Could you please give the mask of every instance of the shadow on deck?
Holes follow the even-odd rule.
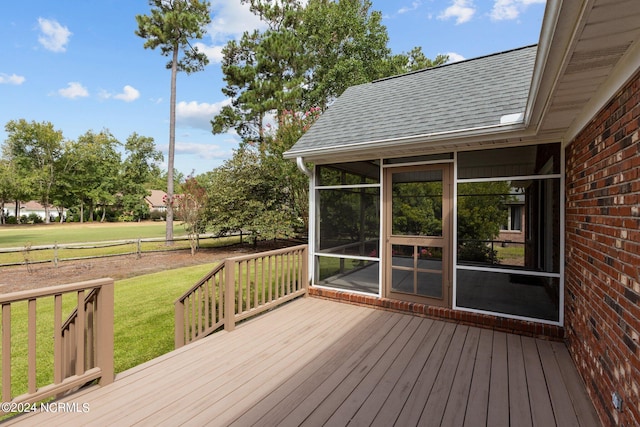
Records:
[[[596,415],[564,344],[396,313],[304,297],[243,324],[232,332],[220,332],[120,374],[112,385],[92,387],[65,398],[66,408],[55,413],[32,413],[9,420],[6,425],[175,425],[184,423],[191,425],[379,425],[506,426],[524,425],[537,426],[600,425]]]

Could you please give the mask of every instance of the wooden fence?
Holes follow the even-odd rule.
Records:
[[[2,365],[2,402],[34,403],[51,397],[60,395],[97,379],[102,386],[113,382],[114,376],[113,336],[114,310],[114,281],[108,278],[6,294],[0,294],[0,302],[2,317]],[[12,347],[19,339],[12,340],[12,306],[26,302],[28,311],[27,334],[28,384],[26,393],[14,396],[12,390]],[[49,336],[53,336],[53,384],[37,384],[38,369],[36,365],[37,353],[37,315],[39,302],[45,304],[52,300],[53,306],[53,330]],[[63,319],[63,306],[62,299],[65,294],[73,295],[76,307],[66,320]]]
[[[263,312],[292,299],[308,293],[308,275],[307,244],[293,247],[226,259],[175,301],[175,348],[179,347],[206,336],[220,328],[230,331],[234,329],[237,322]]]
[[[179,245],[165,246],[161,248],[145,247],[145,244],[155,243],[164,245],[167,241],[164,237],[160,238],[131,239],[112,241],[75,243],[31,246],[7,248],[0,248],[0,267],[24,265],[28,267],[33,264],[52,263],[57,267],[59,262],[110,257],[114,256],[135,255],[141,257],[143,253],[149,253],[189,249],[188,237],[176,237],[171,241]],[[198,241],[237,238],[241,244],[243,240],[243,232],[221,235],[202,235],[198,237]],[[7,259],[2,262],[2,254],[7,254],[7,258],[15,258],[7,263]],[[81,255],[83,251],[93,253],[89,255]],[[102,251],[96,255],[96,251]],[[234,240],[234,244],[238,241]]]

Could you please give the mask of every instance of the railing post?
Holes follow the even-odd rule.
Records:
[[[1,304],[2,318],[2,402],[8,402],[12,400],[11,391],[11,303]]]
[[[175,349],[182,347],[185,343],[184,334],[184,302],[179,300],[175,304],[175,322],[174,345]]]
[[[235,328],[235,265],[234,261],[227,259],[224,266],[225,272],[225,279],[224,294],[225,304],[224,302],[225,320],[224,322],[226,331],[233,331]]]
[[[97,305],[97,338],[96,343],[97,365],[101,370],[101,377],[99,383],[101,386],[111,384],[114,379],[114,285],[114,281],[110,279],[109,283],[102,285],[97,295],[98,300]]]
[[[309,269],[308,250],[308,245],[305,245],[302,251],[301,258],[300,262],[302,263],[302,283],[305,290],[304,296],[308,298],[309,292],[309,273],[308,267]]]

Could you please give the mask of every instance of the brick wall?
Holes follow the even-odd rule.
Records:
[[[640,140],[640,72],[612,100],[566,149],[566,230],[565,331],[570,351],[601,419],[605,425],[640,426]],[[612,393],[618,393],[623,401],[621,410],[617,410],[612,403]]]
[[[311,286],[309,290],[310,295],[321,298],[335,300],[357,305],[370,306],[385,310],[408,313],[415,315],[489,329],[539,338],[561,341],[564,335],[564,329],[558,326],[501,317],[488,314],[475,313],[411,302],[396,300],[321,288]]]

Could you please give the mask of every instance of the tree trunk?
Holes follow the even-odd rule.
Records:
[[[20,208],[20,200],[16,200],[15,203],[15,213],[16,223],[19,224],[20,224],[20,218],[19,214]]]
[[[49,224],[50,222],[50,211],[49,206],[47,202],[44,203],[44,214],[45,218],[44,219],[46,224]]]
[[[168,159],[167,184],[166,228],[166,245],[173,245],[173,219],[174,215],[173,211],[174,173],[175,134],[175,121],[176,99],[176,85],[177,69],[178,53],[179,45],[174,45],[172,65],[171,76],[170,120]]]
[[[80,223],[83,223],[84,221],[84,204],[85,203],[81,202],[80,207]]]

